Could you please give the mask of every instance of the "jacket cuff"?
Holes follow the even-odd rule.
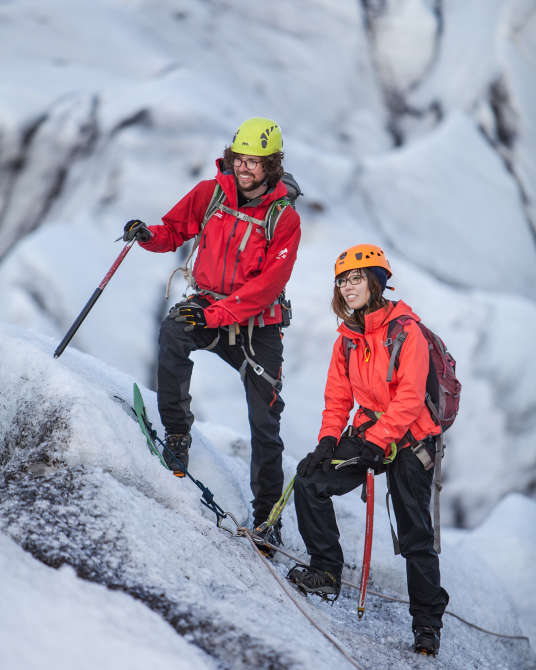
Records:
[[[204,311],[206,322],[206,328],[218,328],[221,324],[222,318],[221,311],[217,308],[212,305],[204,309]]]
[[[214,303],[204,309],[205,317],[207,323],[207,327],[212,328],[216,328],[222,326],[227,326],[232,324],[238,322],[238,318],[225,307],[217,303]]]

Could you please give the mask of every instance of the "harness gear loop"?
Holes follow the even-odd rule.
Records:
[[[240,341],[240,346],[244,355],[244,362],[240,369],[240,374],[243,382],[245,378],[245,365],[247,364],[251,366],[256,375],[263,377],[278,393],[282,391],[282,381],[270,375],[263,366],[256,362],[253,358],[249,356],[245,347],[242,334],[239,335]]]

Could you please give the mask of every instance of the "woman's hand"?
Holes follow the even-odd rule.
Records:
[[[300,461],[297,467],[298,474],[302,477],[307,477],[311,476],[316,468],[320,466],[324,472],[328,472],[333,455],[333,451],[337,444],[337,438],[330,436],[325,436],[320,441],[315,450],[311,452]]]

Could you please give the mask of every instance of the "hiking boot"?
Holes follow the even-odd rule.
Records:
[[[273,545],[278,546],[282,546],[281,531],[282,524],[279,519],[273,526],[269,526],[263,529],[261,525],[254,527],[254,534],[258,537],[263,539]],[[272,558],[274,555],[276,550],[263,543],[254,538],[255,543],[261,552],[268,558]]]
[[[440,629],[432,626],[416,626],[413,628],[414,638],[414,651],[426,655],[436,656],[440,647]]]
[[[341,587],[341,578],[328,571],[321,570],[311,567],[296,565],[288,572],[287,579],[296,584],[299,590],[306,594],[311,593],[319,595],[322,599],[334,601],[338,598]],[[330,595],[335,597],[328,598]]]
[[[176,476],[184,477],[188,466],[189,456],[189,450],[191,443],[191,436],[188,432],[187,434],[172,434],[166,435],[165,448],[163,451],[163,457],[166,463]]]

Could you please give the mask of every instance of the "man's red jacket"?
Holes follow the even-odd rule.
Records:
[[[192,275],[201,291],[206,290],[225,295],[224,299],[217,299],[208,294],[207,298],[212,304],[204,310],[208,327],[225,326],[237,322],[241,325],[247,324],[250,317],[262,316],[265,325],[280,323],[282,319],[280,304],[272,306],[289,280],[296,257],[301,234],[299,216],[291,206],[287,206],[279,219],[272,240],[267,244],[264,228],[254,225],[244,250],[240,253],[239,246],[249,224],[228,213],[219,210],[206,222],[200,241]],[[186,241],[197,236],[217,181],[226,195],[225,205],[262,221],[271,203],[287,195],[286,186],[280,181],[267,193],[239,208],[235,178],[232,172],[223,172],[217,160],[218,172],[215,179],[201,181],[162,218],[163,225],[149,227],[154,236],[148,242],[139,244],[145,249],[155,252],[174,251]]]

